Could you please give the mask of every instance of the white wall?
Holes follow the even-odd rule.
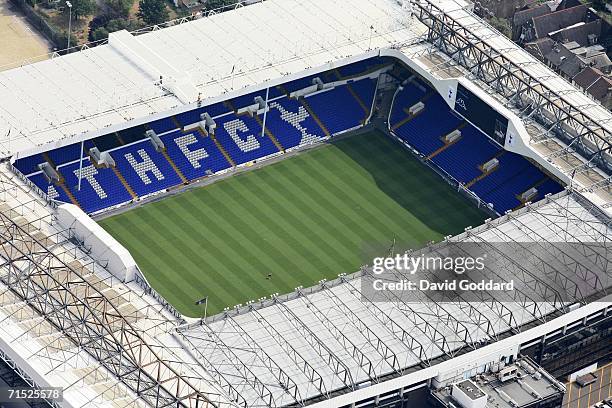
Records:
[[[59,224],[64,228],[70,230],[70,234],[74,236],[79,240],[83,242],[86,247],[91,249],[90,256],[121,281],[128,282],[133,280],[135,274],[138,270],[137,264],[127,249],[114,239],[110,234],[94,221],[78,207],[72,204],[62,204],[57,209],[57,216]]]

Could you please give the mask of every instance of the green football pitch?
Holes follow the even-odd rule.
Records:
[[[323,278],[332,279],[339,274],[356,272],[365,260],[365,248],[389,248],[394,241],[408,248],[417,248],[432,240],[439,240],[444,236],[461,232],[467,226],[477,226],[487,217],[390,138],[377,131],[346,137],[275,163],[246,172],[100,220],[100,224],[129,249],[152,286],[183,314],[194,317],[202,314],[203,308],[193,302],[208,296],[208,315],[217,313],[228,307],[275,293],[288,293],[298,286],[312,286]]]

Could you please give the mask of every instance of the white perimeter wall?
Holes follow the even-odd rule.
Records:
[[[62,204],[57,209],[57,216],[59,224],[64,228],[70,231],[70,234],[83,242],[86,247],[91,249],[90,255],[116,277],[125,283],[133,280],[138,269],[137,264],[127,249],[122,245],[78,207],[72,204]]]

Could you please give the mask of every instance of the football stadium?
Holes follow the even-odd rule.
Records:
[[[465,407],[587,407],[610,398],[612,347],[612,113],[517,46],[473,13],[472,4],[458,0],[255,0],[137,31],[111,33],[107,42],[0,73],[0,385],[37,390],[39,396],[22,402],[33,407]],[[384,261],[407,259],[423,263],[412,271]],[[457,260],[484,262],[482,267],[458,271]],[[441,264],[449,258],[455,262],[450,276]],[[447,284],[460,274],[464,287]],[[430,259],[441,261],[436,269],[427,266]]]

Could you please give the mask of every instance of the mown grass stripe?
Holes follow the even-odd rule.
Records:
[[[309,242],[327,255],[326,262],[326,267],[341,266],[338,260],[347,261],[348,257],[338,253],[339,249],[350,250],[345,244],[342,238],[346,238],[339,224],[337,229],[333,224],[336,218],[324,217],[329,213],[337,212],[337,208],[321,208],[308,192],[308,185],[314,182],[314,179],[302,178],[297,178],[292,168],[285,171],[279,171],[280,165],[272,175],[270,183],[266,183],[266,188],[262,188],[258,193],[263,197],[271,201],[274,210],[281,219],[287,220],[296,226],[302,234],[308,234]],[[277,182],[286,188],[277,190],[272,182]],[[281,195],[275,192],[272,196],[271,191],[282,191]],[[317,225],[309,225],[308,220]],[[326,227],[332,230],[327,232]]]
[[[264,231],[271,245],[270,249],[273,251],[274,256],[283,261],[291,270],[296,271],[300,270],[304,265],[308,265],[308,260],[301,254],[294,249],[295,247],[287,246],[289,253],[279,250],[291,237],[283,230],[273,231],[270,227],[274,224],[270,214],[266,214],[262,212],[256,216],[250,217],[249,222],[241,222],[240,227],[250,239],[257,242],[261,242],[260,232]],[[233,188],[226,183],[224,189],[217,190],[214,199],[221,199],[220,203],[226,204],[224,208],[226,212],[232,220],[240,219],[239,214],[233,212],[232,206],[236,207],[236,201],[230,192],[233,190],[224,191],[224,190]],[[296,287],[289,282],[292,276],[280,275],[280,283],[284,289]],[[265,275],[268,271],[260,271]],[[246,216],[246,212],[241,215]],[[293,260],[299,260],[297,263]]]
[[[274,211],[276,220],[284,224],[283,229],[290,228],[301,243],[314,270],[322,268],[337,267],[343,267],[338,261],[342,256],[338,257],[338,253],[329,247],[329,242],[335,239],[333,235],[304,221],[316,215],[312,208],[308,207],[304,208],[305,201],[301,201],[302,196],[292,189],[288,188],[278,190],[262,178],[252,184],[259,189],[254,192],[253,199],[262,201],[268,210]],[[302,184],[308,181],[302,180]]]

